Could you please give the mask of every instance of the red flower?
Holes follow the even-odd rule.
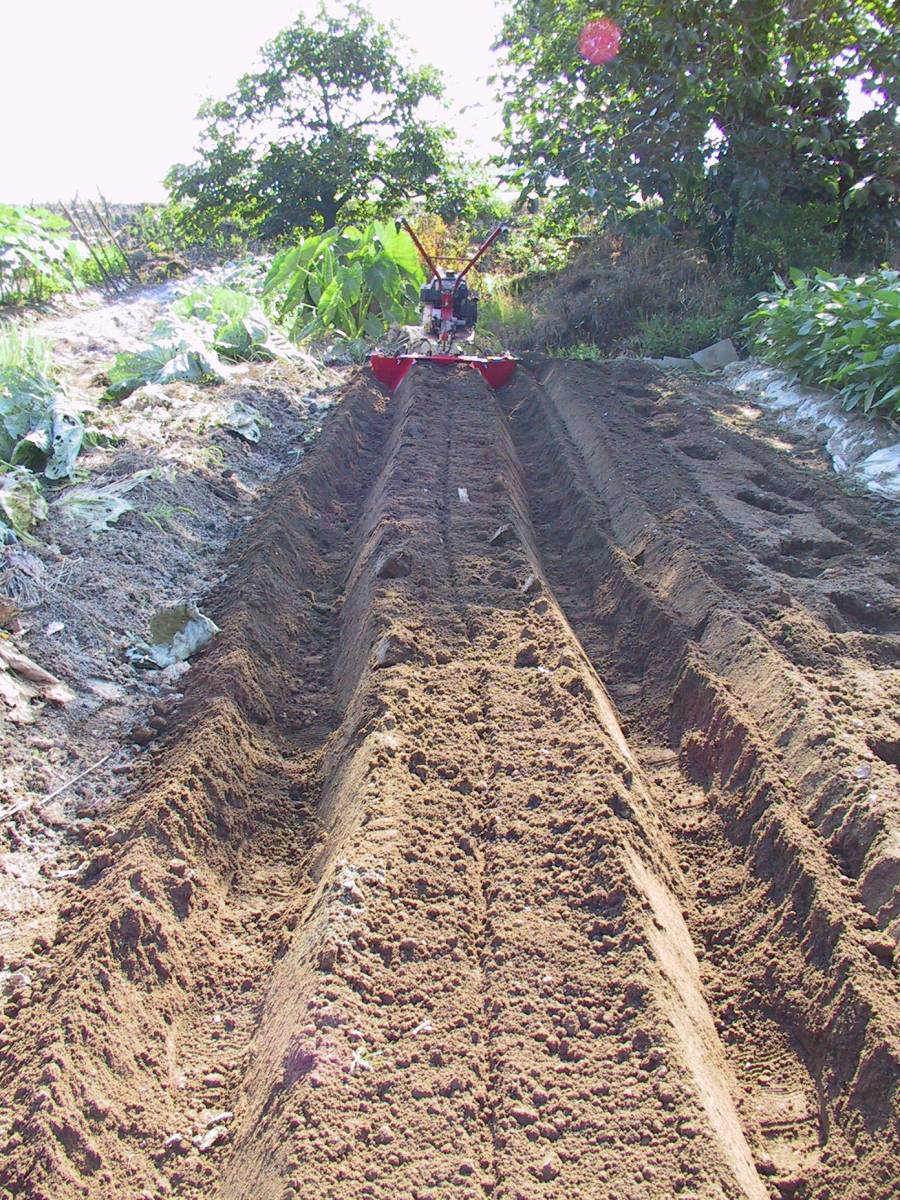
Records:
[[[581,56],[593,65],[601,65],[609,62],[617,56],[621,38],[621,29],[611,20],[604,18],[587,22],[579,37],[578,47]]]

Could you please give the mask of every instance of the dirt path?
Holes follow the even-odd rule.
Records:
[[[783,1197],[873,1200],[896,1194],[900,1004],[893,955],[898,932],[900,626],[895,527],[742,424],[737,401],[701,402],[640,367],[560,363],[525,372],[495,401],[477,375],[415,371],[393,398],[357,376],[311,451],[241,536],[224,586],[203,604],[223,631],[187,678],[184,700],[150,755],[142,788],[90,835],[93,856],[67,896],[53,946],[36,945],[3,1018],[1,1194],[47,1200],[354,1198]]]

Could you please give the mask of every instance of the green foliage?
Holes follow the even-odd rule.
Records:
[[[163,384],[178,381],[199,383],[210,380],[221,381],[226,377],[226,368],[217,354],[207,343],[204,330],[200,324],[175,321],[159,322],[152,332],[150,343],[140,351],[119,353],[108,372],[109,383],[104,399],[121,400],[147,383]]]
[[[130,219],[127,230],[128,240],[157,257],[167,257],[193,250],[200,250],[214,254],[221,258],[233,257],[244,252],[257,236],[258,222],[254,217],[245,215],[240,204],[225,216],[214,208],[198,205],[192,200],[170,199],[165,205],[147,205]]]
[[[642,355],[653,357],[673,356],[678,357],[687,356],[725,337],[735,336],[748,307],[748,302],[741,296],[721,296],[713,314],[689,313],[657,313],[640,320],[636,334],[628,339],[629,347]]]
[[[282,321],[292,321],[291,336],[296,342],[332,330],[350,339],[380,336],[390,323],[411,318],[423,274],[417,250],[406,231],[397,231],[392,223],[375,220],[362,229],[352,226],[306,237],[298,245],[275,256],[263,293]]]
[[[13,466],[25,466],[53,480],[71,476],[85,433],[80,412],[61,385],[54,379],[50,351],[46,341],[11,327],[0,327],[0,459]]]
[[[776,293],[760,296],[758,308],[747,318],[755,350],[763,358],[793,370],[798,378],[811,384],[837,389],[845,408],[896,418],[900,416],[900,271],[884,269],[870,275],[853,278],[818,271],[812,279],[792,270],[793,288],[779,281]]]
[[[0,303],[13,303],[42,300],[54,292],[69,290],[76,286],[79,269],[83,270],[86,251],[70,237],[68,222],[45,210],[3,205],[0,209]]]
[[[519,214],[511,223],[509,237],[496,247],[492,257],[498,270],[511,275],[533,278],[562,269],[571,258],[573,249],[580,241],[583,223],[578,216],[559,204],[542,206],[538,212]]]
[[[425,119],[419,111],[424,100],[441,95],[440,79],[434,68],[406,66],[396,54],[397,33],[375,20],[365,8],[352,3],[336,14],[322,7],[312,20],[302,14],[262,49],[262,69],[242,77],[228,98],[203,104],[199,116],[205,123],[197,162],[172,168],[166,182],[176,200],[189,203],[194,228],[212,230],[225,218],[264,236],[280,236],[299,228],[329,229],[348,205],[371,205],[384,214],[412,195],[443,200],[443,182],[451,188],[461,169],[448,155],[449,131]]]
[[[838,224],[839,214],[835,203],[817,202],[804,205],[785,205],[775,209],[749,210],[741,213],[735,234],[733,255],[735,271],[753,288],[762,289],[772,285],[774,275],[785,275],[791,267],[807,271],[837,261],[841,253],[842,235]]]
[[[490,276],[486,281],[488,288],[487,294],[482,296],[479,307],[479,330],[494,334],[503,346],[513,346],[519,343],[530,334],[534,326],[535,318],[532,308]]]
[[[207,287],[193,292],[172,304],[172,313],[182,321],[201,321],[208,329],[210,344],[216,353],[227,359],[237,361],[270,361],[288,354],[286,343],[273,329],[256,299],[244,292],[229,287]]]
[[[551,353],[551,357],[581,361],[597,361],[606,357],[602,349],[594,343],[588,342],[577,342],[570,345],[554,349]]]
[[[0,303],[39,302],[56,293],[75,290],[82,284],[89,286],[104,283],[105,279],[97,263],[83,243],[72,238],[68,221],[46,210],[0,205]],[[127,263],[116,247],[107,247],[102,252],[104,264],[109,275],[120,276],[127,271]]]
[[[512,0],[501,34],[506,57],[501,71],[508,166],[515,181],[541,195],[555,194],[572,210],[616,216],[632,211],[639,196],[655,202],[672,232],[690,225],[703,231],[708,250],[729,260],[744,213],[792,204],[831,203],[838,214],[845,250],[860,253],[896,221],[900,191],[900,128],[897,121],[900,74],[893,5],[887,0],[846,0],[841,5],[785,4],[756,0],[609,0],[603,10],[623,31],[618,57],[603,67],[587,63],[577,52],[579,34],[587,20],[597,15],[588,0]],[[847,84],[860,78],[873,103],[871,111],[850,119]]]

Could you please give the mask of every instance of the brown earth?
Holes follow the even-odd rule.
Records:
[[[52,946],[39,940],[17,967],[3,1017],[0,1110],[1,1195],[32,1200],[427,1198],[793,1197],[869,1200],[897,1195],[900,1011],[895,960],[900,896],[900,594],[896,527],[873,503],[844,494],[807,447],[780,442],[745,404],[634,364],[536,364],[495,399],[477,375],[418,368],[392,398],[358,375],[307,455],[234,544],[227,579],[203,603],[223,631],[184,681],[185,695],[144,762],[141,786],[86,835],[92,858],[63,897]]]

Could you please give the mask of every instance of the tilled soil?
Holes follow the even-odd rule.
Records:
[[[392,398],[361,374],[350,384],[313,448],[235,545],[227,583],[203,605],[223,631],[186,679],[184,698],[148,757],[142,786],[90,834],[93,856],[62,904],[54,945],[37,944],[3,1016],[1,1194],[45,1200],[177,1197],[228,1200],[475,1197],[522,1198],[796,1197],[869,1200],[897,1195],[900,1013],[894,952],[899,930],[900,599],[896,527],[748,421],[744,408],[633,364],[554,363],[525,370],[495,398],[475,373],[417,368]]]

